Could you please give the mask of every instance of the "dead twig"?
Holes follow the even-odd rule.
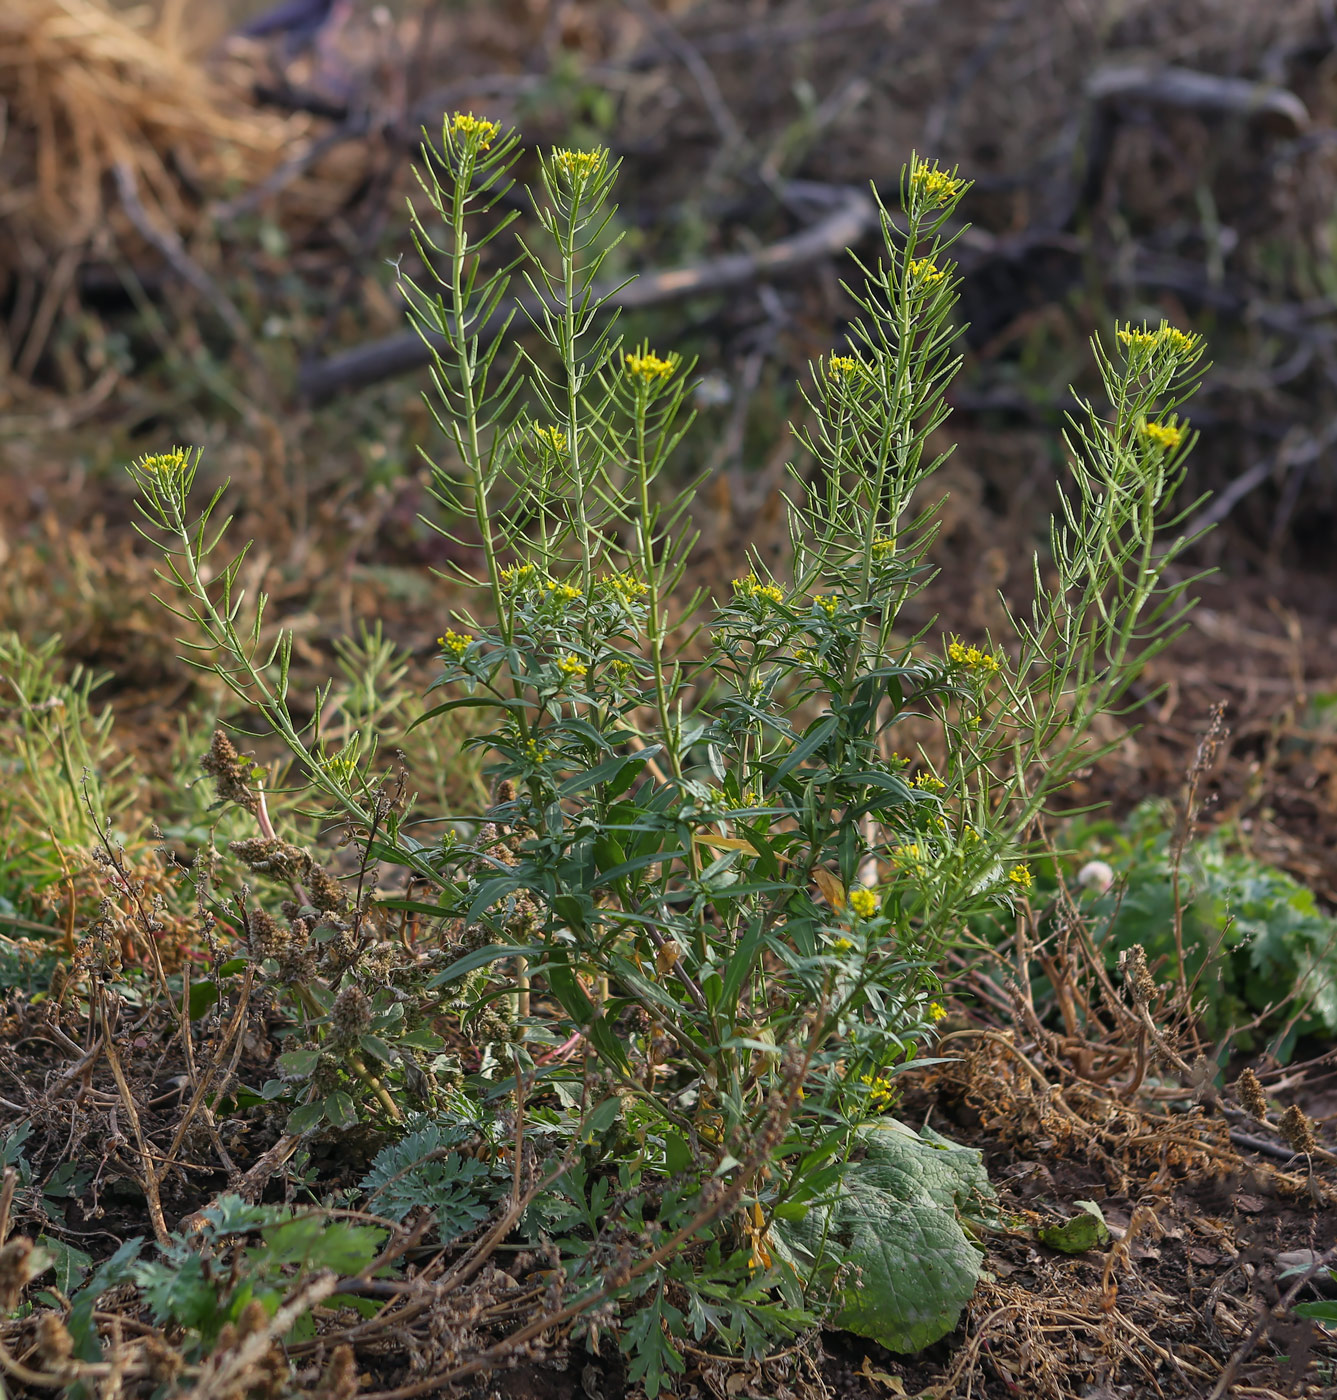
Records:
[[[735,253],[690,266],[647,273],[619,290],[615,284],[595,288],[595,297],[608,297],[608,307],[628,310],[663,305],[691,297],[728,291],[763,278],[780,277],[842,253],[859,242],[878,225],[879,213],[871,197],[859,188],[834,189],[835,206],[813,226],[753,252]],[[323,403],[343,392],[362,387],[420,368],[443,343],[436,335],[410,330],[336,354],[306,367],[299,376],[299,392],[308,402]],[[496,335],[518,307],[536,312],[539,305],[529,296],[499,308],[479,332],[482,343]]]

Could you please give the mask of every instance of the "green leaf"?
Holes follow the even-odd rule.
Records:
[[[1041,1243],[1052,1249],[1068,1254],[1078,1254],[1103,1246],[1111,1236],[1099,1206],[1092,1201],[1077,1201],[1073,1203],[1080,1208],[1079,1213],[1060,1225],[1037,1228],[1036,1237]]]
[[[37,1243],[50,1256],[55,1273],[55,1286],[67,1297],[73,1293],[92,1266],[91,1256],[59,1239],[42,1234],[37,1237]]]
[[[193,1022],[199,1020],[219,999],[219,989],[214,981],[200,981],[192,984],[189,991],[188,1010],[189,1019]]]
[[[324,1103],[324,1113],[331,1123],[337,1127],[351,1127],[357,1124],[358,1118],[356,1106],[350,1096],[342,1091],[336,1091],[326,1096]]]
[[[952,1331],[974,1291],[981,1270],[981,1255],[958,1224],[958,1214],[984,1216],[994,1196],[977,1151],[955,1145],[927,1129],[923,1137],[894,1119],[886,1118],[858,1129],[856,1148],[865,1155],[847,1165],[833,1202],[814,1206],[802,1220],[775,1219],[770,1232],[778,1254],[810,1286],[831,1287],[841,1265],[847,1270],[833,1324],[899,1352],[917,1352]]]
[[[286,1126],[286,1131],[291,1134],[299,1134],[314,1129],[325,1117],[325,1108],[322,1100],[297,1107],[289,1116]]]
[[[369,1033],[361,1035],[359,1043],[366,1053],[382,1063],[388,1065],[393,1064],[395,1059],[394,1053],[381,1037]]]
[[[286,1052],[278,1057],[277,1066],[285,1076],[299,1079],[309,1077],[317,1068],[320,1058],[320,1052],[315,1049],[305,1049]]]

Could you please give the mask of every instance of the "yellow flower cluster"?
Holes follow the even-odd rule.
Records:
[[[761,584],[752,572],[746,576],[732,580],[732,585],[736,593],[745,598],[759,599],[777,605],[784,602],[784,593],[776,584]]]
[[[953,663],[984,674],[993,674],[999,670],[1002,659],[1000,655],[990,653],[973,646],[968,647],[958,641],[953,641],[948,648],[948,658]]]
[[[545,590],[550,597],[555,597],[562,602],[574,602],[582,596],[580,589],[568,583],[559,583],[549,579],[545,584]]]
[[[600,583],[624,602],[629,603],[638,600],[649,591],[649,586],[629,572],[620,572],[602,576]]]
[[[854,946],[853,942],[849,939],[844,937],[839,937],[834,939],[831,945],[833,951],[840,953],[851,951]]]
[[[1033,876],[1028,866],[1023,863],[1012,868],[1008,876],[1009,882],[1020,891],[1027,891],[1033,886]]]
[[[474,639],[471,634],[459,633],[448,629],[444,636],[438,638],[438,644],[442,651],[451,655],[457,660],[461,659]]]
[[[559,456],[565,456],[568,451],[568,446],[566,434],[561,428],[555,425],[548,426],[535,426],[535,435],[540,445],[545,449]]]
[[[1160,326],[1153,330],[1144,325],[1136,330],[1130,323],[1116,330],[1116,338],[1130,351],[1147,351],[1161,347],[1167,347],[1178,357],[1186,357],[1198,350],[1199,338],[1195,335],[1184,332],[1163,321]]]
[[[568,653],[558,659],[556,666],[559,673],[566,679],[579,679],[585,677],[587,673],[587,667],[575,653]]]
[[[936,162],[916,161],[912,166],[909,177],[909,185],[912,198],[916,197],[928,205],[946,206],[955,201],[964,190],[966,182],[957,178],[951,173],[939,169]]]
[[[874,890],[864,887],[860,887],[851,891],[848,896],[848,904],[852,911],[859,917],[865,919],[871,918],[877,913],[879,906],[879,899]]]
[[[889,1106],[895,1098],[895,1091],[891,1079],[885,1076],[873,1076],[865,1074],[860,1077],[860,1082],[869,1087],[869,1107],[874,1111]]]
[[[919,772],[913,780],[913,785],[921,790],[939,792],[945,790],[946,784],[935,775],[927,772]]]
[[[137,470],[146,475],[168,480],[184,476],[189,463],[188,454],[183,450],[178,448],[166,453],[146,456],[135,464]]]
[[[827,378],[839,382],[857,377],[863,369],[859,360],[853,356],[839,355],[831,355],[827,363]]]
[[[522,747],[523,754],[530,762],[541,763],[547,760],[551,755],[551,751],[532,738],[528,738]]]
[[[506,588],[521,589],[531,583],[536,577],[538,572],[535,566],[531,564],[521,564],[503,568],[500,573],[501,582]]]
[[[891,857],[898,865],[914,869],[920,869],[925,858],[925,850],[916,842],[894,847],[890,853]]]
[[[597,174],[603,166],[606,155],[605,150],[582,151],[560,148],[553,151],[552,165],[570,184],[574,185]]]
[[[1143,439],[1164,451],[1171,451],[1177,448],[1183,440],[1184,428],[1174,423],[1143,422],[1139,428],[1139,434]]]
[[[873,541],[871,552],[874,560],[884,560],[894,555],[896,547],[896,541],[891,538],[884,538]]]
[[[813,598],[813,605],[823,612],[830,618],[834,618],[838,610],[839,602],[837,595],[826,595],[816,594]]]
[[[755,790],[750,788],[742,791],[737,798],[725,797],[725,807],[729,810],[737,810],[753,808],[759,804],[759,798]]]
[[[947,1011],[945,1007],[942,1003],[935,1000],[929,1003],[927,1010],[931,1020],[936,1023],[941,1021],[947,1017]]]
[[[607,669],[617,683],[622,683],[633,673],[633,666],[631,662],[623,657],[615,657],[607,662]]]
[[[665,380],[671,376],[676,366],[676,356],[665,359],[647,350],[644,354],[626,353],[625,364],[628,374],[648,384],[656,380]]]
[[[471,113],[454,113],[451,125],[452,134],[463,139],[465,143],[479,150],[487,150],[495,138],[500,134],[501,128],[499,123],[483,118],[476,117]]]
[[[329,775],[337,781],[348,782],[356,775],[357,769],[356,751],[346,747],[335,754],[325,756],[321,761],[321,765]]]
[[[924,287],[930,287],[942,282],[946,275],[931,259],[911,259],[907,268],[910,280]]]

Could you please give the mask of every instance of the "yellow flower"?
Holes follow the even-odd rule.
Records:
[[[600,583],[625,603],[633,602],[644,596],[649,590],[649,586],[629,572],[620,572],[602,576]]]
[[[554,597],[564,602],[572,602],[577,600],[582,596],[581,590],[573,585],[550,580],[545,583],[545,590],[549,596]]]
[[[177,448],[170,452],[145,456],[135,464],[136,470],[148,476],[153,476],[165,481],[178,479],[184,476],[189,464],[188,454],[184,450]]]
[[[900,867],[922,873],[927,851],[917,843],[909,843],[895,847],[891,850],[890,855],[894,863]]]
[[[538,743],[535,739],[531,738],[526,740],[523,746],[523,754],[531,763],[542,763],[551,756],[551,751]]]
[[[930,259],[912,259],[908,264],[907,270],[910,279],[924,287],[930,287],[942,282],[946,274]]]
[[[918,199],[926,205],[946,206],[958,199],[965,189],[966,182],[955,177],[954,173],[949,173],[938,168],[936,161],[931,163],[916,159],[910,170],[909,185],[912,200]]]
[[[1177,358],[1186,358],[1198,350],[1199,338],[1195,335],[1184,332],[1164,321],[1156,329],[1149,329],[1145,324],[1140,328],[1135,328],[1129,323],[1116,330],[1116,337],[1130,352],[1147,352],[1164,346]]]
[[[603,166],[606,158],[606,151],[599,149],[591,151],[580,151],[563,148],[554,149],[552,156],[552,166],[570,185],[574,186],[599,173]]]
[[[885,1076],[873,1076],[865,1074],[860,1077],[860,1082],[867,1086],[870,1091],[868,1099],[869,1107],[874,1111],[887,1106],[892,1102],[895,1096],[895,1091],[891,1080]]]
[[[1158,342],[1157,332],[1147,330],[1145,326],[1139,330],[1134,330],[1131,324],[1119,329],[1116,333],[1117,337],[1129,350],[1148,350],[1154,347]]]
[[[847,938],[841,937],[837,937],[831,944],[832,950],[841,953],[851,951],[854,946],[853,942]]]
[[[865,887],[860,887],[851,891],[848,896],[848,904],[855,914],[861,918],[868,919],[873,917],[877,913],[879,906],[878,896],[873,890]]]
[[[626,680],[633,670],[632,662],[621,656],[612,658],[607,664],[608,669],[616,681],[620,683]]]
[[[896,542],[893,538],[883,538],[874,541],[871,550],[873,560],[882,560],[890,557],[895,554]]]
[[[758,795],[754,789],[749,788],[742,791],[737,798],[726,797],[724,806],[728,810],[737,810],[755,808],[759,802]]]
[[[1001,655],[985,652],[973,646],[968,647],[958,641],[954,641],[948,645],[948,658],[953,663],[984,674],[992,674],[998,672],[1001,662]]]
[[[838,611],[839,601],[837,595],[824,595],[816,594],[813,599],[813,605],[832,619]]]
[[[1164,451],[1171,451],[1178,447],[1183,440],[1184,432],[1183,428],[1173,422],[1161,423],[1144,421],[1139,427],[1139,434],[1143,439]]]
[[[438,644],[442,651],[451,654],[457,661],[461,659],[474,639],[471,634],[463,633],[458,633],[453,630],[448,630],[443,637],[438,638]]]
[[[677,360],[676,356],[665,359],[648,350],[641,354],[625,353],[625,366],[628,374],[648,384],[656,380],[665,380],[670,377],[676,368]]]
[[[559,672],[565,679],[581,679],[587,674],[587,668],[575,653],[568,653],[558,659],[556,665]]]
[[[1168,345],[1178,355],[1182,357],[1187,356],[1195,352],[1198,346],[1198,337],[1190,333],[1186,333],[1167,324],[1163,326],[1159,332],[1162,342]]]
[[[758,599],[777,605],[783,603],[784,595],[781,589],[773,584],[761,584],[754,575],[750,573],[745,577],[735,579],[731,582],[735,592],[746,598]]]
[[[537,570],[533,564],[523,564],[503,568],[500,573],[500,578],[503,586],[520,590],[536,578]]]
[[[487,150],[495,138],[500,134],[501,128],[499,123],[487,119],[476,117],[471,113],[455,113],[452,119],[451,128],[452,134],[463,139],[466,144],[480,150]]]
[[[541,446],[559,456],[565,456],[568,451],[568,444],[565,432],[559,427],[555,425],[547,426],[536,426],[534,430],[536,438]]]
[[[935,1000],[930,1002],[927,1008],[928,1014],[931,1020],[936,1023],[942,1021],[947,1015],[947,1011],[945,1007],[942,1003]]]
[[[861,372],[863,367],[858,359],[852,356],[840,355],[831,355],[828,360],[826,369],[827,377],[833,381],[840,382],[856,378]]]
[[[337,753],[324,756],[321,761],[321,765],[328,774],[338,782],[346,783],[352,780],[357,772],[357,752],[355,746],[346,745]]]
[[[940,779],[929,772],[919,772],[913,780],[914,786],[923,790],[936,792],[944,790],[947,785]]]
[[[1027,891],[1033,886],[1033,877],[1027,864],[1023,863],[1012,868],[1008,876],[1009,882],[1020,891]]]

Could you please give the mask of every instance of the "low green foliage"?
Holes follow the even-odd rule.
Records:
[[[77,1357],[99,1360],[102,1346],[92,1318],[99,1299],[111,1289],[126,1284],[134,1285],[157,1325],[183,1328],[194,1340],[182,1352],[188,1362],[206,1356],[226,1326],[237,1326],[247,1308],[258,1307],[267,1320],[312,1277],[327,1270],[340,1277],[358,1276],[372,1264],[386,1238],[385,1230],[330,1219],[322,1212],[295,1212],[285,1207],[247,1205],[235,1196],[224,1196],[200,1214],[189,1236],[176,1235],[147,1259],[143,1239],[128,1239],[72,1294],[68,1326]],[[312,1335],[310,1321],[301,1312],[294,1321],[295,1336]]]
[[[1337,1034],[1337,920],[1319,909],[1313,893],[1288,874],[1251,856],[1229,828],[1202,833],[1185,846],[1180,862],[1178,892],[1174,880],[1177,823],[1173,811],[1162,801],[1143,803],[1122,825],[1108,821],[1075,823],[1064,835],[1066,875],[1111,970],[1124,950],[1142,944],[1153,977],[1164,985],[1177,982],[1176,899],[1184,953],[1184,970],[1206,1034],[1213,1039],[1231,1037],[1239,1049],[1248,1050],[1260,1044],[1258,1027],[1278,1034],[1270,1052],[1285,1061],[1299,1035]],[[1106,892],[1084,891],[1075,876],[1094,858],[1107,863],[1116,880]],[[1035,904],[1040,907],[1057,889],[1055,867],[1047,861],[1037,863]]]

